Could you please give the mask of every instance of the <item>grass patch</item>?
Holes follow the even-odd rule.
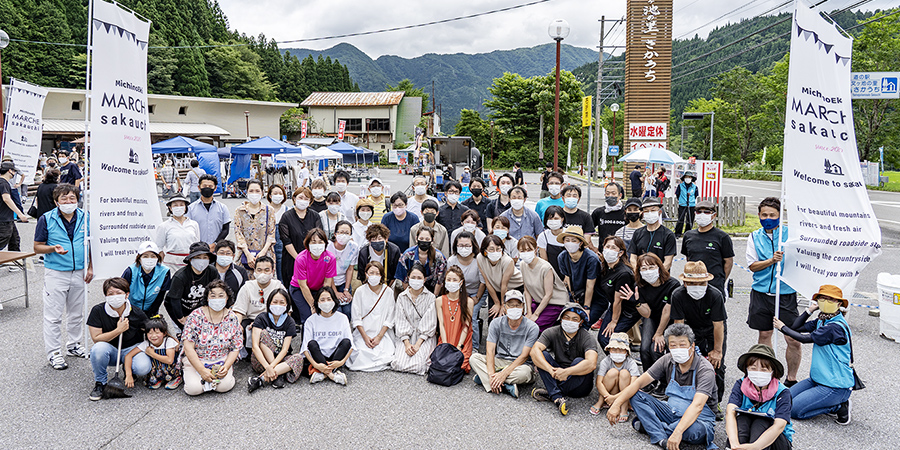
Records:
[[[757,215],[750,214],[746,214],[745,223],[744,225],[737,226],[723,227],[719,227],[724,231],[729,234],[748,234],[762,227],[761,226]]]
[[[869,187],[869,189],[874,190],[887,191],[896,192],[900,192],[900,172],[896,171],[886,171],[881,173],[883,176],[887,176],[890,180],[885,185],[876,187]]]

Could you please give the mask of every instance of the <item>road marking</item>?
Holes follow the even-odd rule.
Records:
[[[900,202],[888,201],[874,201],[870,200],[870,203],[873,205],[885,206],[889,207],[900,208]]]

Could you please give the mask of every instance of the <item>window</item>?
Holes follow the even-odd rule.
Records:
[[[155,104],[151,104],[149,105],[148,106],[148,110],[149,114],[153,114],[155,113],[155,109],[156,105]]]
[[[71,107],[72,110],[75,111],[81,111],[82,109],[82,102],[80,101],[73,101]]]
[[[390,131],[390,119],[367,119],[368,131]]]
[[[179,108],[179,115],[187,115],[187,111],[188,107],[186,106],[182,106],[180,107]]]
[[[345,132],[359,132],[363,131],[362,124],[362,119],[356,118],[358,119],[338,119],[346,121],[345,128]]]

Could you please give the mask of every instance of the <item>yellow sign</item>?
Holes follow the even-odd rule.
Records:
[[[589,127],[592,122],[592,113],[591,109],[592,97],[588,96],[584,96],[582,103],[582,127]]]

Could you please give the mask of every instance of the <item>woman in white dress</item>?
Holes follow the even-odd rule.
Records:
[[[396,344],[391,369],[395,371],[412,373],[424,376],[430,364],[430,356],[436,344],[435,336],[437,329],[437,315],[435,309],[435,295],[424,288],[425,278],[425,268],[419,263],[415,263],[409,273],[409,287],[398,296],[395,308],[395,323]]]
[[[186,265],[183,260],[188,255],[191,244],[200,240],[199,226],[197,222],[189,218],[186,214],[189,202],[183,195],[177,194],[168,200],[166,204],[169,211],[170,218],[164,221],[157,229],[156,245],[161,249],[163,257],[163,263],[173,273]]]
[[[349,370],[370,372],[384,370],[390,366],[394,356],[394,332],[393,334],[395,301],[393,290],[385,284],[382,274],[385,270],[380,262],[372,261],[365,266],[365,273],[367,277],[367,284],[358,288],[355,292],[351,306],[351,311],[354,347],[358,350],[351,355],[348,365]]]

